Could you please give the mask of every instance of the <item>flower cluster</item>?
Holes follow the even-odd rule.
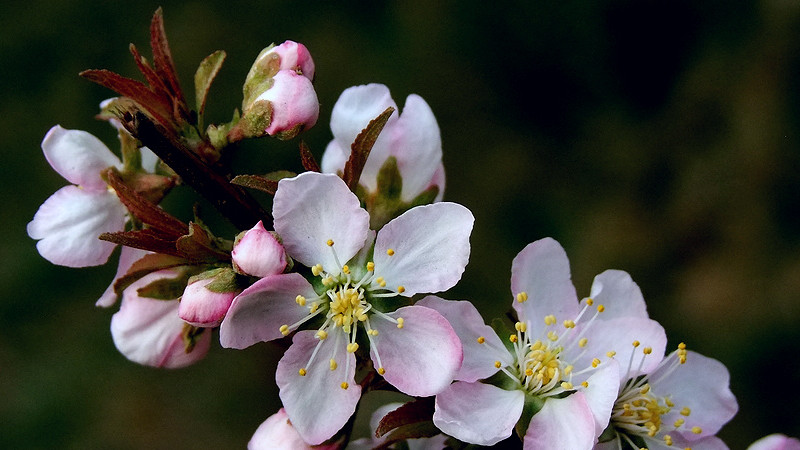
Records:
[[[193,109],[186,103],[171,59],[160,10],[151,23],[152,64],[131,49],[146,84],[105,71],[86,71],[81,75],[115,91],[121,96],[101,103],[101,116],[118,130],[121,159],[92,134],[54,126],[41,144],[49,164],[70,183],[44,202],[27,227],[41,255],[55,264],[77,267],[105,264],[117,246],[122,245],[116,277],[96,305],[109,308],[121,299],[110,325],[114,344],[130,361],[154,367],[179,368],[199,361],[209,352],[216,328],[222,348],[241,349],[264,342],[279,341],[285,348],[274,375],[283,407],[255,431],[248,448],[387,448],[393,445],[428,449],[504,443],[530,449],[727,448],[716,434],[738,411],[724,364],[678,345],[670,352],[664,327],[649,317],[641,290],[626,272],[610,269],[596,276],[588,296],[578,298],[566,253],[557,241],[547,237],[527,245],[512,261],[509,324],[499,320],[488,326],[471,302],[437,297],[460,282],[469,258],[474,215],[461,204],[442,201],[445,181],[440,132],[431,108],[419,95],[409,95],[401,113],[385,85],[372,84],[347,88],[333,107],[330,122],[332,136],[319,165],[305,143],[298,145],[304,173],[231,174],[229,164],[239,140],[269,136],[288,141],[315,124],[320,110],[313,84],[315,64],[306,46],[290,41],[262,50],[244,80],[242,107],[229,122],[204,125],[203,111],[209,88],[226,57],[217,51],[202,62],[195,76],[197,103]],[[159,205],[177,182],[191,186],[240,231],[236,236],[218,237],[198,214],[187,224]],[[407,395],[409,402],[379,407],[371,421],[374,436],[353,439],[353,423],[364,392],[386,389]],[[798,448],[797,440],[774,434],[754,443],[752,449]],[[254,189],[274,196],[269,212],[250,193]]]

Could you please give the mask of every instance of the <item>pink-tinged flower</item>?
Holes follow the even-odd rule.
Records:
[[[437,202],[443,197],[445,177],[442,161],[442,145],[438,124],[428,104],[418,95],[412,94],[407,97],[402,113],[392,114],[371,150],[359,182],[371,193],[378,191],[378,173],[390,155],[396,158],[399,172],[402,177],[402,188],[400,199],[406,203],[433,186],[438,187]],[[334,105],[331,118],[331,128],[334,138],[327,146],[321,162],[322,172],[333,173],[342,171],[351,151],[351,144],[368,123],[389,107],[398,108],[386,86],[378,83],[347,88]]]
[[[401,392],[416,396],[432,396],[446,387],[461,364],[462,354],[460,342],[447,320],[434,310],[421,306],[406,306],[395,310],[391,298],[449,289],[459,281],[469,257],[469,237],[474,219],[468,209],[453,203],[441,203],[413,208],[387,224],[376,234],[368,228],[369,216],[340,178],[334,175],[308,172],[291,179],[280,180],[273,204],[275,227],[289,255],[312,270],[312,283],[297,272],[264,277],[237,296],[221,325],[220,340],[223,347],[244,348],[258,342],[282,338],[314,318],[320,323],[311,330],[297,332],[290,347],[279,363],[276,378],[283,404],[294,426],[307,443],[320,444],[335,434],[353,414],[362,389],[355,381],[357,338],[361,328],[370,345],[369,354],[378,373]],[[324,407],[320,407],[320,398],[325,398]]]
[[[44,258],[55,264],[71,267],[81,267],[101,265],[107,261],[116,244],[99,240],[98,236],[105,232],[123,231],[126,220],[127,210],[101,177],[100,172],[110,167],[121,168],[121,162],[100,140],[85,131],[64,129],[58,125],[49,130],[41,145],[49,165],[73,185],[66,186],[57,191],[42,204],[27,227],[28,236],[38,240],[37,249]]]
[[[257,97],[254,104],[269,103],[271,113],[268,124],[265,129],[266,134],[283,139],[290,139],[298,134],[302,130],[310,128],[316,124],[319,114],[319,103],[311,80],[292,70],[282,70],[275,74],[273,78],[274,83],[272,87]]]
[[[749,446],[747,450],[800,450],[800,440],[781,434],[771,434],[756,441]]]
[[[438,310],[448,319],[461,340],[464,351],[464,364],[456,377],[458,381],[436,396],[434,422],[441,430],[463,441],[480,445],[492,445],[510,436],[520,419],[531,418],[522,440],[526,449],[590,449],[607,425],[618,390],[621,370],[617,361],[642,361],[642,368],[651,367],[641,357],[637,358],[630,343],[637,339],[663,354],[667,339],[661,325],[643,315],[643,300],[637,286],[623,272],[609,271],[597,277],[608,282],[605,288],[595,290],[608,304],[599,304],[591,298],[578,301],[571,279],[568,260],[562,247],[549,237],[530,244],[513,260],[511,286],[519,321],[515,325],[515,332],[509,336],[510,352],[491,328],[485,325],[474,307],[469,302],[444,300],[431,295],[417,303]],[[479,381],[490,377],[491,384]],[[605,311],[615,311],[604,319]]]
[[[236,275],[231,268],[218,268],[200,274],[190,278],[181,298],[178,313],[180,318],[191,325],[203,328],[211,328],[219,326],[228,310],[233,300],[241,291],[236,282]]]
[[[379,437],[375,437],[375,433],[381,421],[386,415],[400,407],[402,403],[390,403],[377,408],[372,414],[369,422],[371,431],[370,437],[357,439],[350,442],[347,447],[347,450],[368,450],[381,447],[386,442],[386,436]],[[446,446],[447,436],[440,434],[427,438],[419,438],[407,439],[403,442],[409,450],[443,450]]]
[[[294,428],[285,410],[282,407],[278,412],[272,415],[259,426],[246,447],[250,450],[336,450],[342,446],[334,444],[313,446],[306,443]]]
[[[195,363],[204,357],[210,347],[211,333],[206,331],[197,336],[190,336],[192,328],[178,317],[179,300],[162,300],[140,296],[137,290],[157,280],[177,277],[177,271],[168,269],[149,274],[136,281],[123,291],[120,310],[111,317],[111,333],[116,348],[129,360],[147,366],[167,368],[179,368]]]
[[[119,279],[124,276],[135,262],[150,252],[125,246],[122,246],[119,258],[117,271],[113,280],[98,300],[97,300],[95,305],[99,307],[109,307],[116,303],[117,295],[114,289],[114,286]]]
[[[282,273],[286,267],[288,263],[284,248],[273,234],[265,229],[260,220],[253,228],[243,233],[237,240],[232,251],[232,261],[234,269],[239,273],[262,278],[271,275]]]

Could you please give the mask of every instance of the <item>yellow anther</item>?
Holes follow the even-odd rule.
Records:
[[[666,405],[671,408],[675,406],[674,404],[669,398],[665,398],[664,400]]]
[[[685,420],[681,418],[678,418],[674,423],[674,427],[677,428],[681,427],[685,422]]]
[[[326,243],[328,245],[326,246],[332,247],[334,245],[334,241],[332,239],[328,239]]]
[[[316,337],[320,340],[324,340],[327,338],[328,334],[326,331],[322,330],[318,330],[316,334]]]
[[[523,291],[524,292],[519,292],[516,296],[516,300],[518,303],[522,303],[528,300],[528,295],[527,293]]]
[[[300,370],[299,368],[298,374],[301,376],[305,376],[307,374],[307,370],[305,368],[301,368]]]
[[[347,390],[349,388],[349,384],[346,382],[342,382],[340,386],[342,389]]]
[[[480,344],[483,344],[485,341],[485,337],[481,336],[477,338],[477,342]]]
[[[324,286],[329,287],[334,284],[334,281],[332,277],[328,276],[322,279],[322,283]]]
[[[347,352],[352,353],[356,352],[359,347],[360,346],[356,343],[349,343],[347,346]]]
[[[682,342],[680,344],[679,342],[678,349],[683,350],[687,349],[686,348],[686,344]]]
[[[597,306],[597,312],[600,313],[604,312],[605,308],[604,305],[601,304]]]
[[[279,330],[283,336],[285,336],[289,334],[289,326],[284,324],[279,329]]]
[[[643,353],[646,355],[648,355],[652,353],[652,348],[650,347],[646,347],[643,349]]]
[[[567,376],[573,371],[574,367],[573,365],[569,365],[564,368],[563,373],[566,377]]]
[[[335,360],[334,359],[330,359],[329,366],[331,371],[332,371],[336,370],[338,366]]]
[[[515,329],[520,332],[526,332],[527,328],[526,323],[520,322],[516,322],[515,325]]]
[[[593,358],[591,364],[593,368],[595,368],[602,362],[597,358]]]
[[[529,368],[525,370],[525,375],[529,377],[533,375],[534,374],[533,370]],[[541,379],[543,377],[541,373],[539,374],[538,374]]]
[[[350,269],[348,265],[344,265],[342,268],[342,272],[346,274],[350,274]]]
[[[377,369],[377,371],[380,375],[384,375],[385,373],[385,369],[382,367],[381,367]]]
[[[404,320],[401,316],[400,318],[397,318],[397,327],[398,329],[402,329],[404,325]]]
[[[645,395],[649,392],[651,388],[649,384],[645,384],[640,390],[640,394]]]
[[[584,347],[587,345],[588,341],[588,339],[584,337],[585,338],[581,338],[578,343],[579,347],[583,348]]]
[[[588,306],[592,306],[594,304],[594,300],[592,298],[588,298],[587,297],[586,302]]]
[[[634,348],[638,348],[640,346],[640,342],[638,340],[634,340],[632,344],[632,345]]]
[[[367,331],[367,333],[373,336],[377,336],[379,333],[377,329],[371,329]]]
[[[311,268],[313,276],[319,276],[322,271],[323,271],[323,266],[322,268],[321,264],[316,264]]]
[[[389,248],[386,252],[388,256],[392,256],[396,253],[395,252],[393,249]]]
[[[401,285],[397,287],[397,292],[402,294],[403,293],[406,291],[405,287]]]
[[[580,384],[585,388],[588,388],[589,384],[588,381],[585,381]]]
[[[612,358],[616,355],[616,352],[614,351],[610,351],[606,353],[606,355],[607,357]]]
[[[562,382],[561,385],[562,388],[568,390],[573,389],[573,387],[572,383],[566,382]]]
[[[691,410],[689,407],[685,407],[681,409],[680,414],[684,416],[688,416],[691,414]]]
[[[499,369],[500,368],[502,367],[502,363],[499,361],[495,361],[494,366]]]
[[[301,306],[305,306],[306,302],[306,298],[305,297],[301,295],[297,295],[295,300],[297,304]]]
[[[548,315],[544,317],[545,326],[546,325],[552,325],[556,323],[556,319],[554,315]]]
[[[509,341],[513,343],[516,343],[518,339],[516,334],[513,334],[509,336]]]
[[[673,441],[670,435],[665,435],[664,437],[664,441],[667,446],[671,446],[673,443]]]
[[[549,331],[547,334],[547,338],[552,341],[555,342],[557,339],[558,341],[558,334],[552,331]]]
[[[375,281],[379,286],[384,287],[386,286],[386,283],[383,277],[380,276],[376,278]]]
[[[366,267],[367,271],[372,272],[374,271],[374,262],[371,261],[367,263]]]
[[[312,313],[316,312],[319,306],[319,303],[317,302],[313,302],[311,307],[309,310],[310,313]]]
[[[702,432],[702,428],[698,426],[693,426],[691,430],[693,434],[701,434]]]
[[[575,322],[572,320],[566,320],[563,322],[563,326],[568,329],[576,327],[575,326]]]

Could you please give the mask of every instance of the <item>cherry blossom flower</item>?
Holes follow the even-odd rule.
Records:
[[[38,240],[37,249],[44,258],[55,264],[71,267],[84,267],[105,264],[116,244],[99,240],[98,236],[105,232],[123,231],[126,220],[127,210],[101,177],[101,171],[109,167],[121,168],[122,163],[100,140],[85,131],[65,129],[57,125],[49,130],[41,145],[47,160],[52,168],[72,184],[57,191],[42,204],[27,227],[28,236]]]
[[[511,285],[519,320],[515,325],[515,332],[509,336],[510,352],[493,329],[485,325],[477,311],[469,302],[444,300],[431,295],[417,303],[438,310],[448,318],[462,341],[465,361],[453,384],[437,396],[433,421],[442,431],[466,442],[482,445],[492,445],[510,436],[515,426],[521,432],[525,449],[590,449],[607,426],[620,381],[619,360],[626,361],[634,357],[634,348],[629,344],[637,338],[662,354],[667,339],[660,325],[644,316],[643,300],[637,286],[623,272],[613,271],[597,276],[610,282],[605,288],[592,289],[608,304],[600,304],[590,297],[578,303],[565,252],[556,241],[546,238],[528,245],[513,261]],[[614,311],[604,318],[606,311]]]
[[[141,296],[137,290],[157,280],[177,277],[177,271],[170,269],[150,273],[133,283],[123,291],[120,310],[111,317],[111,332],[113,341],[118,350],[129,360],[147,366],[167,368],[178,368],[190,365],[202,359],[207,353],[210,346],[211,332],[203,332],[198,336],[192,336],[192,327],[178,317],[179,299],[163,300]]]
[[[446,388],[462,361],[461,344],[447,320],[434,310],[418,305],[397,307],[399,299],[423,292],[439,292],[455,285],[463,272],[469,256],[469,237],[474,219],[469,211],[461,205],[446,202],[413,208],[384,226],[377,234],[368,228],[369,216],[360,206],[357,198],[337,175],[308,172],[279,182],[273,205],[275,227],[289,255],[310,269],[311,282],[297,272],[264,277],[237,296],[221,325],[220,340],[223,347],[244,348],[258,342],[281,338],[309,323],[313,329],[295,333],[292,344],[279,362],[276,375],[283,404],[294,426],[307,443],[318,444],[332,437],[352,416],[362,389],[355,381],[357,338],[362,329],[369,345],[369,355],[378,373],[399,390],[412,396],[431,396]]]
[[[747,450],[800,450],[800,440],[781,434],[771,434],[756,441],[749,446]]]
[[[400,199],[405,202],[409,202],[434,185],[439,189],[435,201],[441,200],[444,192],[445,175],[442,160],[442,147],[439,127],[429,106],[420,96],[413,94],[407,97],[402,114],[392,114],[371,150],[359,182],[371,193],[377,192],[379,171],[390,156],[396,158],[398,170],[402,178],[402,188]],[[334,106],[331,117],[331,128],[334,138],[327,146],[321,162],[322,172],[333,173],[342,171],[351,151],[350,147],[356,137],[369,122],[389,107],[397,108],[388,88],[381,84],[369,84],[348,88],[342,93]]]

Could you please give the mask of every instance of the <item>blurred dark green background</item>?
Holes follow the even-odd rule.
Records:
[[[472,0],[433,2],[413,0],[393,2],[163,2],[167,31],[186,91],[198,61],[216,49],[226,49],[229,59],[211,92],[207,121],[225,121],[241,101],[241,82],[258,52],[269,43],[291,39],[306,43],[317,64],[316,84],[322,107],[319,125],[304,135],[318,158],[330,138],[329,111],[343,88],[369,82],[387,83],[400,105],[407,94],[418,93],[432,105],[442,131],[448,180],[446,198],[467,205],[476,215],[472,257],[462,282],[445,297],[473,299],[488,319],[502,314],[510,306],[509,273],[511,260],[529,241],[552,235],[568,250],[579,295],[587,295],[594,275],[608,268],[626,269],[641,286],[653,317],[665,325],[672,345],[684,340],[691,348],[723,361],[729,368],[741,412],[720,434],[733,449],[741,449],[762,435],[777,431],[800,436],[795,410],[799,403],[800,305],[800,3],[786,0],[742,1],[644,0],[480,2]],[[24,228],[40,204],[65,182],[48,167],[38,144],[52,124],[91,131],[115,148],[113,130],[92,117],[110,92],[77,77],[84,68],[107,68],[134,78],[136,70],[126,46],[132,41],[148,56],[148,21],[159,3],[150,1],[30,1],[5,4],[0,15],[0,114],[2,229],[0,284],[0,448],[242,448],[258,424],[277,409],[273,372],[279,355],[269,344],[233,352],[214,347],[206,360],[185,370],[165,371],[136,366],[115,352],[108,328],[113,311],[92,306],[113,275],[115,266],[78,270],[54,266],[39,257]],[[242,149],[248,165],[299,168],[293,143],[262,140]],[[171,204],[186,215],[192,192],[180,188]]]

